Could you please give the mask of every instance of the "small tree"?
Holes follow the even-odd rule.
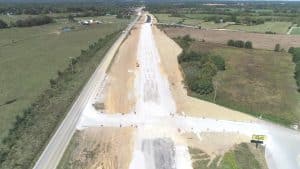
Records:
[[[234,46],[235,43],[234,40],[230,39],[232,40],[228,40],[227,43],[228,46]]]
[[[250,49],[254,48],[252,46],[252,42],[250,41],[246,41],[245,44],[245,48]]]
[[[280,50],[280,44],[276,44],[274,50],[274,51],[279,52]]]
[[[0,20],[0,29],[7,28],[8,26],[8,24],[2,20]]]
[[[235,47],[244,48],[244,42],[240,40],[236,40],[238,41],[235,41],[234,45]]]
[[[52,89],[53,88],[55,87],[57,83],[56,80],[52,79],[50,79],[50,84]]]
[[[289,53],[293,54],[295,49],[294,47],[290,47],[288,50],[288,54]]]
[[[68,15],[68,21],[71,22],[76,22],[76,21],[73,15]]]

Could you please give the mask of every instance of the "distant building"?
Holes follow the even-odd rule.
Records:
[[[102,22],[97,20],[91,19],[89,20],[83,20],[79,21],[79,24],[84,25],[98,24],[102,23]]]

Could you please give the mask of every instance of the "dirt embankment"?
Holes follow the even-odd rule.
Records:
[[[89,128],[84,130],[83,130],[76,133],[61,162],[58,168],[61,169],[78,169],[82,168],[89,169],[128,169],[131,161],[131,154],[133,147],[133,141],[132,136],[134,128]]]
[[[109,79],[107,86],[105,101],[104,100],[105,111],[109,113],[127,113],[131,111],[134,107],[135,103],[134,86],[134,82],[135,74],[134,74],[136,67],[136,60],[138,44],[139,41],[140,27],[144,20],[144,17],[141,18],[131,31],[128,37],[121,46],[117,54],[114,59],[111,69],[108,73]]]
[[[286,49],[286,50],[290,47],[295,47],[300,46],[300,36],[287,35],[277,34],[274,35],[268,34],[250,33],[237,31],[217,30],[205,30],[190,28],[180,28],[171,27],[167,28],[163,28],[164,30],[168,35],[168,36],[173,37],[183,36],[188,34],[192,37],[198,40],[203,40],[203,38],[206,42],[210,42],[226,44],[228,40],[232,39],[235,40],[252,41],[254,49],[255,48],[262,49],[266,49],[273,50],[274,48],[277,43],[281,45],[281,47]]]
[[[183,84],[183,78],[179,68],[179,63],[178,65],[177,57],[182,51],[180,47],[171,39],[163,32],[153,25],[153,30],[154,36],[161,58],[161,63],[164,71],[167,75],[169,81],[171,85],[171,91],[175,100],[177,108],[177,112],[183,112],[188,115],[206,117],[218,119],[237,120],[253,120],[254,118],[246,114],[226,108],[212,103],[191,97],[187,96],[187,92]]]

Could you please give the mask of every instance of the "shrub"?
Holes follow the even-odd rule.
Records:
[[[15,26],[18,27],[26,27],[37,26],[47,24],[54,22],[54,21],[51,17],[47,16],[38,16],[36,17],[30,17],[26,19],[22,20],[18,20],[15,22]]]
[[[300,48],[293,48],[291,49],[290,47],[289,52],[291,52],[293,55],[293,59],[292,59],[295,64],[296,64],[294,74],[294,78],[295,78],[298,89],[297,91],[300,92]]]
[[[276,32],[268,31],[266,31],[265,34],[276,34]]]
[[[213,56],[210,56],[211,61],[215,64],[218,70],[225,70],[225,63],[224,59],[220,56],[216,55],[211,55]]]
[[[250,49],[254,48],[252,46],[252,42],[250,41],[246,41],[245,44],[245,48]]]
[[[232,40],[228,40],[227,43],[228,46],[234,46],[235,42],[235,41],[231,39]]]
[[[209,94],[209,93],[213,92],[214,88],[213,87],[212,80],[210,79],[198,79],[195,83],[196,88],[195,91],[197,93],[201,95]]]
[[[244,42],[240,40],[238,40],[234,42],[234,45],[235,47],[244,48]]]
[[[8,26],[8,24],[2,20],[0,18],[0,29],[7,28]]]
[[[274,50],[274,51],[279,52],[280,50],[280,44],[276,44]]]
[[[57,82],[56,80],[52,79],[49,80],[51,88],[54,88],[56,86]]]
[[[190,42],[194,41],[194,39],[189,36],[191,35],[186,35],[182,37],[178,37],[174,39],[179,45],[181,47],[184,49],[188,48],[190,46]]]
[[[293,54],[295,49],[294,47],[290,47],[288,50],[288,54],[289,53]]]
[[[182,40],[190,42],[195,40],[191,38],[190,35],[186,35],[182,37]]]
[[[216,75],[217,74],[217,70],[218,70],[215,64],[211,63],[212,62],[208,62],[204,64],[201,68],[199,72],[200,74],[199,73],[199,78],[201,79],[206,78],[204,79],[209,79]]]

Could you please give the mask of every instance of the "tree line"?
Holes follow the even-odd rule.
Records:
[[[27,27],[43,25],[48,24],[54,22],[54,19],[48,16],[36,16],[34,17],[29,17],[25,19],[20,19],[13,23],[9,23],[11,24],[9,25],[5,22],[2,20],[0,20],[0,29],[11,27]]]
[[[183,71],[184,75],[185,83],[189,90],[200,95],[207,95],[213,92],[214,90],[213,77],[218,73],[216,72],[225,70],[225,60],[221,56],[215,55],[196,52],[189,49],[190,45],[194,40],[187,35],[183,37],[174,38],[175,40],[183,49],[182,54],[178,57],[178,61]]]
[[[251,41],[247,41],[245,42],[241,40],[231,40],[233,39],[229,40],[228,39],[227,44],[228,46],[232,46],[240,48],[244,48],[251,49],[253,48],[252,43]]]
[[[295,78],[298,89],[298,92],[300,92],[300,48],[296,48],[293,47],[289,48],[288,52],[292,54],[293,56],[292,60],[295,64],[294,78]]]

